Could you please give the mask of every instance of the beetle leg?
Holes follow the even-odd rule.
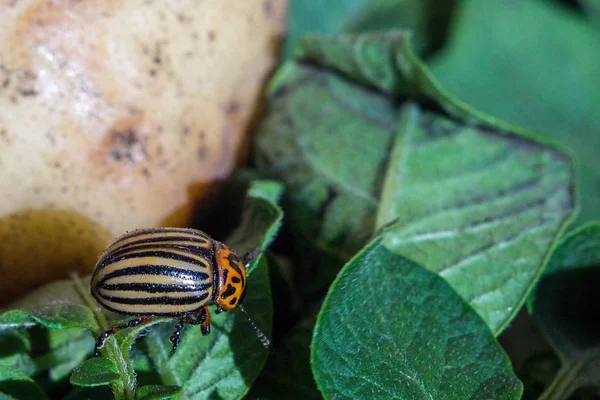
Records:
[[[206,307],[203,307],[202,318],[201,327],[201,331],[204,336],[208,335],[210,332],[210,328],[211,318],[208,306],[204,306]]]
[[[99,358],[100,354],[100,349],[103,347],[106,340],[115,334],[120,330],[135,327],[150,322],[153,318],[149,316],[144,316],[129,321],[126,323],[114,325],[102,333],[98,338],[95,345],[94,356]]]
[[[174,332],[170,339],[173,345],[171,352],[171,354],[174,354],[179,344],[181,332],[183,328],[184,324],[184,321],[185,320],[181,319],[176,323]]]
[[[185,322],[196,325],[201,325],[201,330],[204,337],[210,333],[210,326],[211,318],[208,306],[204,306],[196,313],[192,317],[188,317]]]
[[[247,267],[248,269],[250,263],[251,263],[258,257],[262,254],[264,250],[260,248],[258,248],[244,256],[242,261],[247,270]]]

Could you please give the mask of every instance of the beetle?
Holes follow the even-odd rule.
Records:
[[[111,326],[97,338],[94,355],[97,357],[106,340],[120,330],[146,324],[156,318],[165,317],[177,319],[174,332],[170,339],[173,353],[177,349],[184,324],[201,325],[202,335],[209,335],[211,318],[208,305],[216,305],[216,313],[237,309],[245,315],[263,345],[271,351],[270,342],[251,319],[242,305],[246,294],[246,271],[249,263],[262,252],[258,250],[247,255],[242,263],[230,248],[201,231],[188,228],[152,228],[135,230],[120,236],[107,246],[100,254],[93,273],[90,285],[91,294],[101,306],[113,312],[124,315],[132,315],[136,317],[128,322]]]

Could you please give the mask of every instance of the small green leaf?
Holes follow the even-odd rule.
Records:
[[[227,244],[233,248],[240,257],[257,249],[266,249],[274,239],[281,225],[283,217],[283,213],[278,204],[283,192],[283,185],[275,181],[255,181],[251,183],[246,196],[241,224],[227,240]],[[256,264],[256,262],[250,267],[248,272],[251,272]]]
[[[571,233],[562,240],[553,255],[543,277],[529,300],[530,309],[535,321],[558,354],[562,364],[561,369],[553,382],[540,398],[545,399],[566,398],[580,388],[594,386],[600,389],[600,328],[597,315],[600,308],[600,300],[598,296],[600,289],[600,224],[589,224]]]
[[[98,325],[91,310],[86,306],[74,287],[73,281],[58,281],[47,285],[29,294],[11,305],[12,310],[6,312],[0,316],[0,329],[13,329],[19,327],[29,327],[37,323],[46,327],[55,329],[76,328],[74,327],[85,328],[93,332],[99,330]]]
[[[76,367],[84,361],[91,353],[96,339],[86,330],[78,328],[68,328],[70,329],[52,330],[48,330],[46,333],[48,340],[48,347],[42,353],[36,353],[35,361],[37,368],[37,373],[43,373],[47,371],[50,380],[56,382],[70,375]]]
[[[48,398],[42,390],[31,378],[14,369],[1,365],[0,366],[0,398],[15,399],[38,399],[42,400]]]
[[[438,276],[406,259],[391,252],[377,239],[368,245],[343,268],[331,287],[318,316],[311,347],[311,364],[319,388],[326,398],[372,399],[377,398],[420,399],[519,399],[523,387],[514,374],[509,360],[481,318]]]
[[[75,370],[70,378],[70,382],[75,385],[82,386],[96,386],[107,385],[119,379],[119,374],[115,365],[111,360],[104,358],[91,358],[86,361],[77,368]]]
[[[478,109],[507,121],[539,132],[543,135],[557,140],[572,149],[579,160],[581,168],[577,178],[581,193],[581,212],[577,223],[584,223],[600,219],[600,202],[598,156],[600,149],[600,114],[597,109],[600,102],[600,65],[598,58],[600,35],[596,27],[558,2],[523,0],[512,2],[500,0],[464,0],[457,11],[448,46],[445,51],[431,62],[432,72],[450,92]]]
[[[158,400],[171,398],[177,395],[181,392],[182,388],[178,386],[154,385],[148,385],[140,388],[137,393],[137,399],[142,400]]]

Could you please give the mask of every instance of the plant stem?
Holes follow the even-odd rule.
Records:
[[[588,361],[592,360],[594,355],[593,354],[585,357],[581,360],[575,363],[570,363],[566,364],[561,368],[551,384],[541,395],[538,400],[548,400],[563,399],[568,395],[567,390],[570,390],[570,385],[579,374],[579,373],[586,365]]]
[[[136,381],[133,367],[127,355],[122,352],[114,335],[106,341],[102,351],[106,353],[107,358],[113,361],[121,378],[111,385],[116,400],[135,400],[136,386]],[[100,328],[100,332],[93,332],[97,336],[110,327],[104,315],[83,285],[77,274],[72,274],[71,278],[74,282],[75,288],[86,304],[92,312]]]

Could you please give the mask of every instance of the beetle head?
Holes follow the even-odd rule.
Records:
[[[242,304],[246,293],[246,268],[232,250],[220,242],[216,242],[216,261],[219,273],[219,292],[215,302],[221,308],[225,311],[231,310]]]

